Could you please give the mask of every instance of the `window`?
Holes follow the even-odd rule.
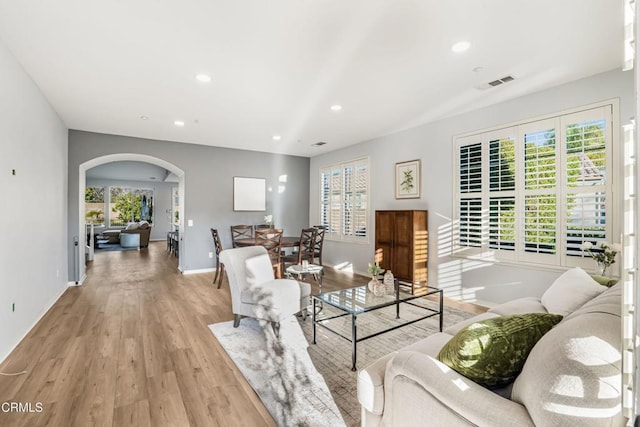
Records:
[[[110,226],[125,226],[130,222],[136,222],[142,220],[146,220],[153,223],[153,190],[149,189],[130,188],[122,187],[109,187],[110,200],[109,205],[109,222]]]
[[[369,159],[365,158],[320,169],[320,223],[326,227],[326,239],[354,241],[368,241],[368,229],[369,207],[368,197],[369,175]]]
[[[455,160],[456,161],[454,251],[463,255],[485,255],[518,262],[559,266],[581,266],[592,269],[594,261],[579,248],[583,242],[614,241],[618,231],[613,225],[612,176],[612,154],[615,149],[613,135],[613,105],[605,105],[545,119],[518,124],[510,127],[455,138]]]
[[[172,191],[172,209],[173,215],[172,222],[176,227],[179,226],[180,214],[180,208],[179,191],[178,187],[173,187],[171,191]]]
[[[85,187],[85,220],[86,224],[103,224],[105,220],[104,210],[105,208],[105,201],[104,197],[105,191],[105,187]]]

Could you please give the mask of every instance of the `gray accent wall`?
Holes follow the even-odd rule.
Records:
[[[561,272],[552,270],[525,268],[451,257],[449,249],[450,228],[452,224],[453,200],[453,137],[459,134],[480,130],[616,98],[620,103],[620,125],[627,123],[634,114],[634,86],[632,73],[615,70],[528,95],[506,102],[378,138],[323,155],[312,157],[310,167],[310,218],[312,223],[319,222],[319,171],[321,167],[366,156],[370,158],[370,183],[371,195],[370,230],[374,231],[374,213],[376,209],[429,209],[429,282],[444,288],[449,296],[489,304],[503,302],[521,296],[539,296]],[[366,273],[367,263],[373,261],[374,237],[372,232],[369,244],[360,244],[326,241],[324,260],[329,265],[342,266],[361,273]],[[394,194],[394,163],[414,159],[422,159],[422,199],[396,200]],[[621,211],[615,221],[622,221]],[[614,153],[619,159],[622,153]]]
[[[0,181],[0,192],[3,204],[1,217],[3,222],[2,245],[0,260],[0,363],[6,357],[64,291],[67,287],[67,129],[45,97],[2,42],[0,40],[0,170],[2,174]]]
[[[182,231],[183,247],[181,255],[185,272],[214,268],[214,260],[208,258],[208,253],[214,250],[210,231],[211,227],[220,229],[224,248],[231,247],[229,226],[233,224],[254,224],[263,223],[265,214],[273,214],[276,228],[284,228],[285,235],[299,235],[301,229],[309,224],[309,158],[281,155],[258,152],[180,143],[70,130],[69,135],[69,156],[68,241],[72,241],[78,230],[78,196],[79,168],[84,162],[107,155],[122,153],[131,153],[152,156],[170,163],[184,171],[185,187],[185,200],[180,202],[185,221]],[[233,212],[233,180],[234,176],[266,178],[268,187],[272,189],[267,195],[267,212]],[[71,243],[68,247],[71,272],[73,265],[73,248]],[[287,175],[287,182],[279,182],[282,175]],[[193,220],[193,227],[186,226],[188,220]]]

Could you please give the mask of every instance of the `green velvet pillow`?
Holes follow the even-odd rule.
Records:
[[[515,379],[522,369],[529,353],[539,339],[562,319],[561,315],[545,313],[527,313],[515,315],[498,317],[472,323],[459,331],[439,352],[437,359],[464,376],[483,386],[491,388],[507,385]]]
[[[618,281],[619,280],[600,275],[591,274],[590,277],[591,277],[597,282],[601,285],[608,287],[611,287],[615,285]]]

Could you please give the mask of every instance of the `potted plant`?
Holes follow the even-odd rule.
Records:
[[[591,242],[587,241],[582,243],[581,249],[586,252],[595,260],[602,275],[602,276],[606,276],[606,271],[608,267],[614,263],[617,253],[621,251],[621,246],[618,244],[611,244],[603,241],[599,242],[595,245]]]

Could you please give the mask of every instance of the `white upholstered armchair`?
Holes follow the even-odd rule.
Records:
[[[238,327],[242,317],[250,317],[271,322],[277,336],[280,321],[299,312],[306,316],[307,307],[309,303],[310,289],[310,284],[290,279],[276,279],[274,275],[271,261],[265,248],[261,246],[251,246],[224,250],[220,253],[220,260],[225,266],[231,293],[232,305],[232,310],[234,314],[234,327]]]

